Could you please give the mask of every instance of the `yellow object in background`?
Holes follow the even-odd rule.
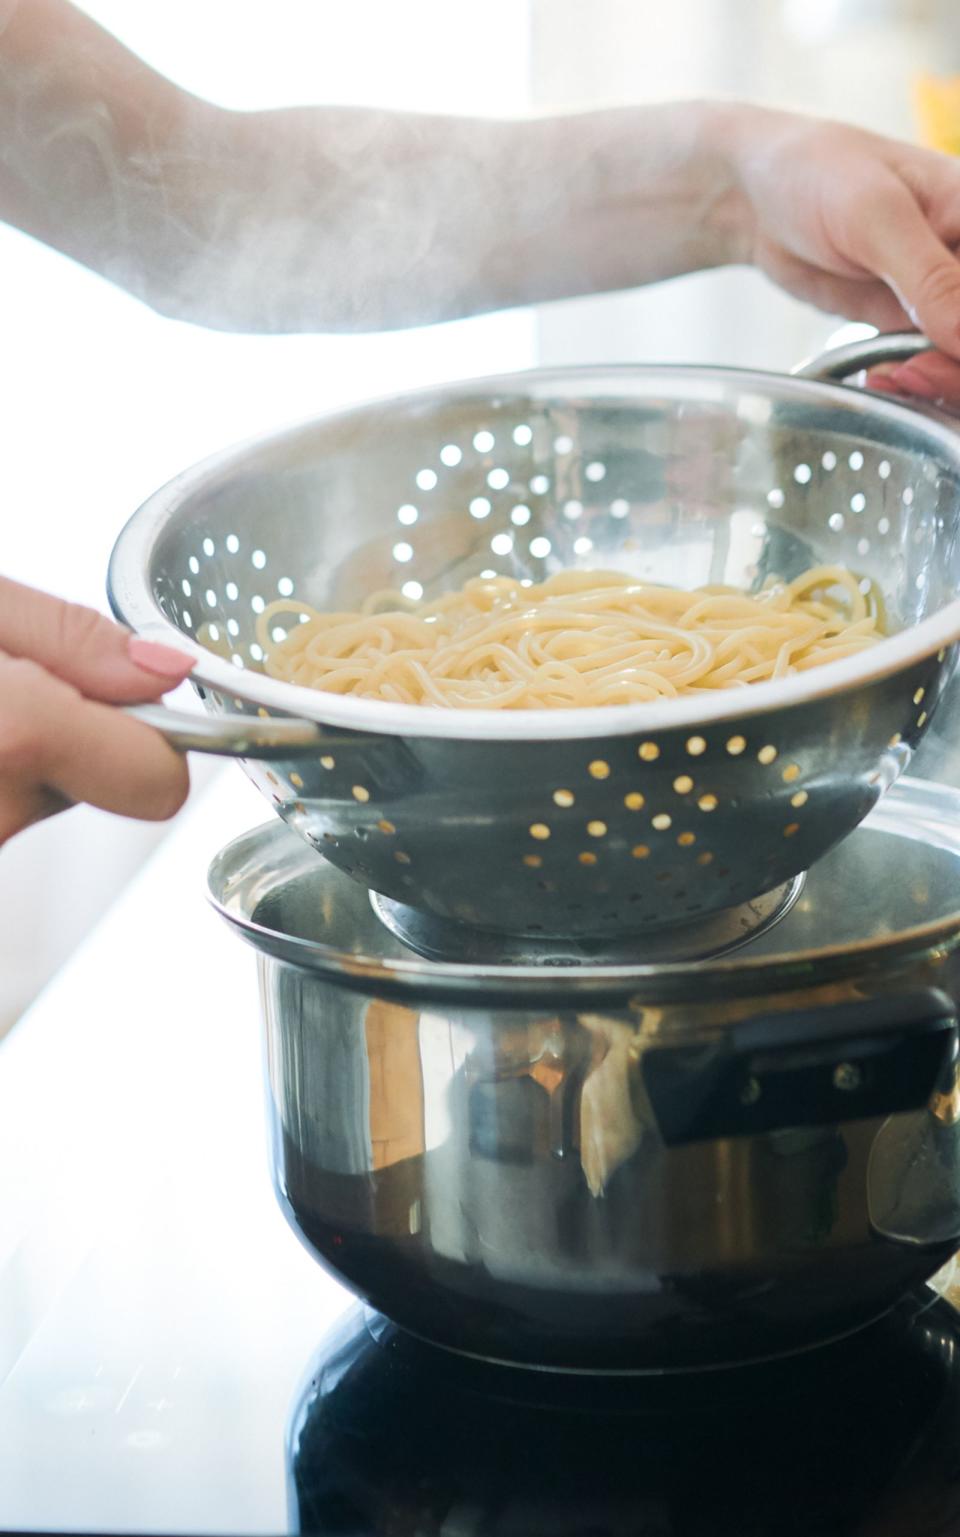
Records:
[[[914,94],[922,141],[926,146],[955,155],[960,155],[960,76],[921,76],[915,81]]]

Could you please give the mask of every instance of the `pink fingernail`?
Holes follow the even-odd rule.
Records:
[[[905,390],[911,394],[930,399],[937,399],[941,391],[921,371],[913,368],[909,364],[898,367],[891,373],[890,378],[897,387]]]
[[[136,636],[132,636],[128,642],[128,655],[136,665],[146,671],[165,678],[180,679],[186,676],[194,666],[193,658],[174,648]]]

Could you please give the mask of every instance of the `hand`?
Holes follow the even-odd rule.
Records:
[[[27,826],[80,800],[110,811],[151,820],[167,819],[181,807],[189,787],[186,763],[158,734],[112,706],[154,700],[183,680],[193,665],[191,657],[138,638],[94,612],[0,578],[0,844]]]
[[[950,156],[886,139],[852,127],[753,108],[735,109],[732,142],[739,183],[747,202],[747,244],[749,257],[782,288],[828,312],[875,325],[880,331],[921,329],[938,350],[903,365],[886,365],[870,373],[870,387],[945,401],[960,401],[960,226],[960,164]]]
[[[935,350],[926,350],[905,363],[880,365],[868,372],[866,384],[869,389],[883,393],[913,396],[947,408],[960,408],[960,367],[955,359]]]

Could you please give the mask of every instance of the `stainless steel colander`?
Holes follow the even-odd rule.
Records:
[[[110,596],[116,614],[137,631],[194,653],[196,688],[213,720],[150,713],[180,745],[235,754],[284,819],[336,865],[373,890],[442,918],[520,935],[619,935],[690,921],[778,888],[852,830],[908,761],[953,670],[960,617],[960,438],[944,418],[834,383],[740,370],[649,366],[538,371],[428,391],[327,416],[222,453],[182,475],[142,506],[120,535],[110,565]],[[319,608],[357,606],[371,589],[393,585],[430,596],[488,570],[538,580],[560,567],[613,567],[650,581],[756,587],[773,573],[788,579],[819,561],[840,562],[879,586],[898,633],[863,655],[780,682],[656,704],[545,712],[447,711],[338,697],[265,677],[254,625],[265,603],[287,594]],[[814,366],[848,372],[923,343],[885,339]]]

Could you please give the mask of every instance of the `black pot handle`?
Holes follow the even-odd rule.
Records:
[[[642,1078],[666,1146],[887,1116],[927,1105],[944,1071],[956,1056],[958,1018],[953,1000],[937,989],[926,988],[827,1007],[762,1015],[735,1026],[716,1041],[648,1048],[639,1059]]]

